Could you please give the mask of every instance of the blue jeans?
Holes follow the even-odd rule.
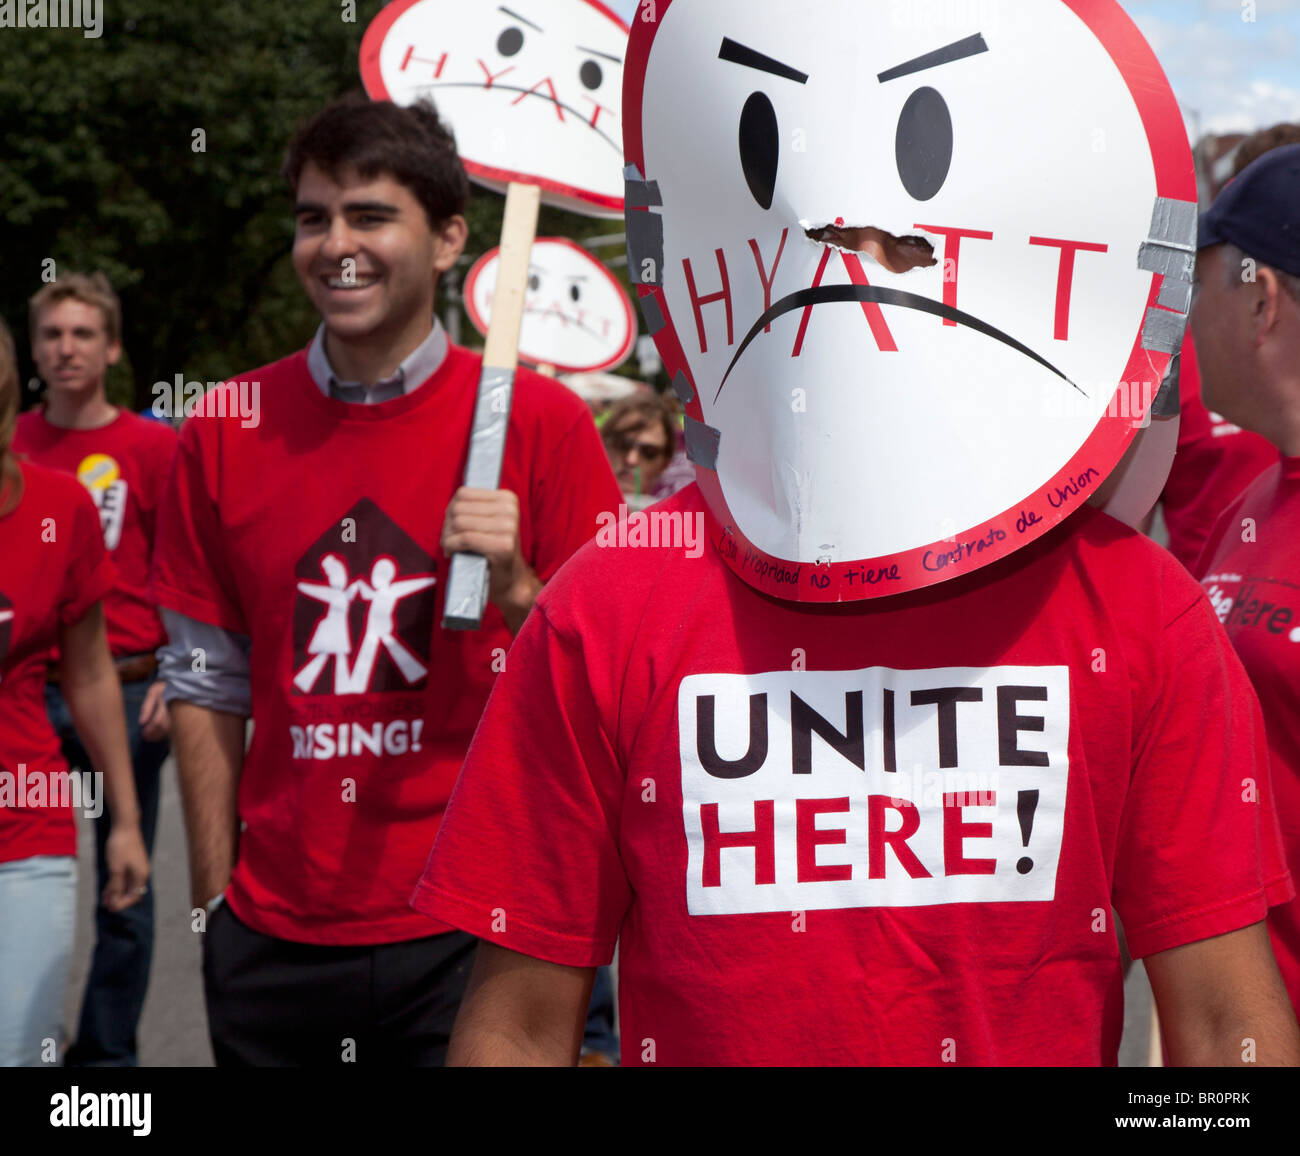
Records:
[[[151,885],[137,903],[118,913],[108,911],[100,897],[109,878],[104,851],[111,828],[111,814],[106,802],[103,813],[95,820],[96,854],[96,940],[75,1042],[65,1058],[68,1066],[137,1066],[136,1033],[148,986],[154,934],[153,889]],[[122,684],[130,753],[145,845],[152,857],[158,811],[160,770],[169,752],[169,742],[145,740],[140,734],[139,713],[153,678]],[[66,703],[57,686],[46,686],[46,707],[71,770],[95,771],[73,726]]]
[[[615,997],[611,967],[597,967],[584,1031],[583,1050],[601,1052],[617,1061],[620,1054],[619,1039],[614,1029],[615,1011]]]
[[[56,1062],[62,1035],[62,1019],[74,939],[77,863],[71,856],[40,856],[0,863],[0,986],[0,1067],[31,1066]]]

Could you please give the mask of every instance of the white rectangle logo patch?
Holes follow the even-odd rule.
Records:
[[[690,915],[1051,900],[1055,893],[1069,771],[1069,667],[1003,667],[900,671],[877,667],[854,671],[779,671],[753,675],[709,674],[684,678],[678,691],[684,827],[689,847],[687,898]]]

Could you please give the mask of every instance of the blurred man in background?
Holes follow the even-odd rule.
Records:
[[[72,273],[45,286],[30,301],[32,356],[46,388],[44,405],[19,417],[13,447],[35,462],[77,476],[92,497],[99,512],[105,544],[118,570],[115,584],[104,600],[108,640],[121,685],[140,821],[147,851],[152,856],[157,822],[160,769],[167,756],[169,723],[154,651],[166,641],[162,625],[148,591],[148,574],[155,543],[155,519],[178,441],[171,428],[110,404],[105,393],[106,372],[121,356],[121,304],[105,275]],[[154,938],[153,892],[149,887],[131,907],[111,910],[102,898],[108,878],[106,846],[114,818],[107,809],[96,821],[97,906],[95,947],[75,1041],[66,1058],[69,1066],[136,1066],[136,1033],[148,986]],[[60,666],[52,662],[48,670],[47,707],[69,765],[91,773],[97,769],[75,728],[61,683]]]
[[[1190,319],[1201,363],[1204,403],[1229,421],[1268,440],[1282,456],[1232,503],[1214,528],[1196,570],[1252,681],[1263,707],[1270,751],[1274,800],[1292,873],[1300,869],[1300,145],[1291,145],[1263,155],[1227,187],[1201,221],[1196,297]],[[1293,1004],[1300,1008],[1300,902],[1294,900],[1269,912],[1269,928],[1275,954]]]
[[[1179,378],[1181,416],[1177,452],[1160,502],[1169,538],[1169,550],[1191,571],[1220,515],[1251,481],[1276,461],[1276,449],[1263,438],[1208,410],[1201,397],[1201,375],[1193,336],[1189,333],[1183,344]],[[1277,147],[1300,143],[1300,124],[1281,123],[1246,137],[1234,152],[1232,180],[1259,157]]]

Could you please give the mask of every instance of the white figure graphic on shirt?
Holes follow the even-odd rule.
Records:
[[[309,693],[326,664],[334,658],[334,694],[348,693],[350,674],[347,660],[352,650],[348,612],[362,580],[349,584],[347,565],[335,555],[327,554],[321,560],[321,569],[328,581],[328,585],[303,581],[297,584],[298,591],[327,605],[327,609],[315,628],[307,649],[312,658],[294,678],[294,685],[303,693]]]
[[[382,645],[408,684],[413,685],[426,675],[428,669],[395,634],[395,612],[398,601],[434,585],[436,578],[430,574],[397,581],[397,565],[389,558],[380,558],[373,564],[369,583],[360,578],[354,584],[360,597],[370,603],[363,639],[352,669],[348,693],[364,693],[369,687],[379,649]]]

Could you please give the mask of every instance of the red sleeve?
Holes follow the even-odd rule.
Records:
[[[197,417],[189,419],[182,431],[166,490],[160,504],[151,578],[152,593],[160,605],[197,620],[241,634],[249,633],[241,612],[236,583],[229,564],[219,510],[216,457],[218,427],[215,419]]]
[[[72,497],[70,539],[63,586],[59,595],[58,607],[59,619],[65,625],[79,621],[95,603],[101,600],[111,591],[117,580],[117,571],[105,547],[99,514],[92,499],[79,483],[69,490]]]
[[[1123,812],[1112,893],[1134,959],[1235,930],[1265,919],[1268,908],[1295,894],[1285,865],[1269,780],[1268,748],[1258,700],[1207,599],[1200,598],[1163,628],[1154,706],[1136,732],[1132,776]]]
[[[625,777],[591,692],[578,639],[565,639],[551,624],[539,602],[511,648],[506,671],[499,677],[455,788],[425,872],[411,900],[416,910],[511,950],[567,966],[597,966],[609,963],[631,895],[617,845]]]
[[[1208,574],[1225,538],[1235,523],[1246,496],[1243,491],[1227,508],[1215,523],[1199,554],[1191,573],[1198,581]]]
[[[535,482],[533,492],[534,557],[529,563],[544,583],[582,546],[596,534],[599,514],[617,509],[623,499],[592,417],[583,405],[581,413],[550,451],[544,472]]]

